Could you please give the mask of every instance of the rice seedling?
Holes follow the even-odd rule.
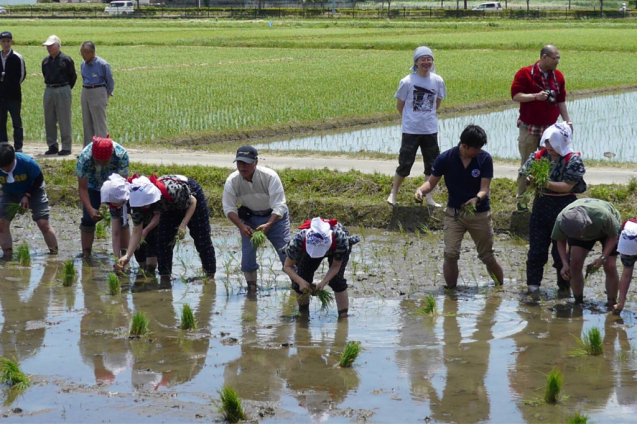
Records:
[[[18,246],[17,253],[17,258],[21,266],[29,266],[31,263],[31,258],[29,248],[29,246],[25,241]]]
[[[433,295],[430,294],[425,297],[424,301],[424,305],[416,311],[417,314],[431,316],[438,315],[438,311],[436,301]]]
[[[219,390],[220,398],[220,404],[217,409],[222,413],[225,420],[231,423],[235,423],[241,420],[246,420],[247,417],[242,407],[241,401],[234,389],[228,386],[224,386],[220,392]]]
[[[587,265],[585,271],[585,280],[588,280],[589,276],[591,276],[598,272],[601,267],[601,265],[594,265],[594,263],[591,263]]]
[[[0,382],[1,382],[19,390],[28,388],[31,382],[29,377],[21,371],[17,362],[4,357],[0,358]]]
[[[320,302],[321,304],[321,310],[324,311],[328,309],[333,301],[334,300],[334,296],[332,292],[328,292],[327,290],[315,290],[314,294]]]
[[[109,293],[114,296],[120,294],[121,292],[121,285],[118,276],[114,273],[109,273],[108,276],[108,281]]]
[[[348,342],[342,354],[339,362],[339,366],[343,368],[347,368],[351,367],[354,361],[355,361],[361,350],[361,346],[359,342],[350,341],[352,342]]]
[[[185,330],[196,329],[197,325],[193,312],[191,308],[188,304],[182,306],[181,324],[180,328]]]
[[[265,246],[265,244],[267,240],[267,236],[261,231],[255,231],[252,235],[250,239],[250,241],[254,249],[257,250]]]
[[[573,356],[587,356],[585,355],[595,356],[599,355],[603,353],[603,341],[600,330],[596,326],[587,331],[581,339],[576,337],[575,338],[580,347],[568,352]]]
[[[129,331],[129,336],[138,337],[146,335],[149,331],[148,326],[149,322],[148,319],[144,313],[138,310],[134,315],[131,321]]]
[[[98,239],[106,239],[107,235],[106,226],[103,221],[99,221],[95,226],[95,238]]]
[[[547,376],[547,380],[545,389],[544,400],[547,403],[557,403],[559,399],[562,387],[563,381],[563,374],[559,370],[554,368]]]
[[[9,218],[13,219],[16,215],[20,215],[24,214],[28,211],[22,207],[20,203],[9,203],[7,206],[7,214]]]
[[[68,287],[72,285],[75,279],[76,275],[76,271],[74,265],[74,263],[72,259],[70,259],[65,262],[63,266],[63,286]]]
[[[462,211],[463,215],[470,217],[474,216],[476,212],[476,207],[474,204],[470,203],[462,207]]]
[[[550,167],[551,165],[549,160],[545,158],[541,158],[543,159],[533,161],[530,169],[528,175],[532,176],[533,180],[527,191],[539,196],[543,195],[544,187],[548,183],[550,176]]]
[[[246,312],[242,314],[241,317],[243,321],[254,321],[255,319],[255,315],[249,312]]]
[[[588,416],[584,414],[580,414],[579,412],[567,418],[566,423],[569,424],[587,424],[588,420]]]

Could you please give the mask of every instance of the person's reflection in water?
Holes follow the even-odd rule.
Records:
[[[447,374],[445,385],[440,402],[430,406],[434,419],[438,421],[463,423],[485,421],[490,418],[490,404],[485,379],[489,365],[491,347],[490,343],[493,338],[492,330],[496,320],[496,314],[501,303],[500,297],[496,295],[491,297],[486,297],[484,309],[477,317],[475,331],[469,337],[474,340],[467,340],[463,335],[460,321],[465,319],[456,315],[459,311],[458,305],[461,301],[445,298],[444,303],[443,329],[444,338],[443,356],[446,364]],[[477,298],[470,301],[476,302]]]
[[[145,283],[146,288],[156,289],[133,293],[134,310],[144,312],[149,320],[149,326],[152,336],[129,340],[135,361],[133,367],[132,378],[133,386],[137,389],[152,389],[157,390],[161,387],[172,387],[192,380],[204,367],[210,340],[208,328],[215,304],[216,286],[213,280],[201,284],[201,295],[197,308],[193,307],[194,316],[198,326],[198,330],[190,332],[178,329],[180,322],[176,317],[181,316],[183,303],[173,303],[173,290],[170,290],[170,283],[154,280],[154,283]],[[174,337],[176,331],[180,332],[178,337]]]
[[[285,386],[284,381],[280,376],[280,372],[286,361],[289,354],[290,348],[292,325],[286,322],[280,322],[276,324],[273,334],[266,339],[259,339],[259,303],[252,294],[248,293],[243,305],[241,313],[241,351],[238,357],[226,365],[223,375],[225,385],[232,387],[236,390],[240,397],[258,401],[278,401]]]
[[[306,408],[312,422],[320,422],[327,419],[333,404],[338,405],[344,402],[349,392],[358,388],[360,381],[358,374],[353,368],[337,368],[341,353],[344,349],[348,340],[348,320],[339,320],[336,324],[336,328],[333,341],[330,347],[330,340],[312,340],[308,319],[299,319],[296,324],[295,341],[296,352],[289,357],[282,375],[286,382],[289,390],[297,393],[293,395],[298,401],[300,406]]]
[[[85,313],[82,317],[80,324],[80,353],[85,364],[93,366],[96,384],[111,384],[116,380],[116,376],[132,367],[133,359],[129,341],[125,337],[132,314],[128,307],[126,295],[112,296],[108,294],[107,273],[96,275],[98,271],[94,268],[94,273],[83,273],[81,280],[81,285],[84,295]],[[120,276],[120,284],[125,280]]]

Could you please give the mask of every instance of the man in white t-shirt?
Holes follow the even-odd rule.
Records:
[[[446,94],[446,89],[443,79],[435,73],[433,52],[428,47],[422,46],[416,49],[413,59],[412,73],[401,80],[395,96],[397,100],[397,107],[402,119],[402,142],[399,157],[399,164],[397,168],[392,189],[387,201],[392,206],[396,205],[397,194],[405,178],[409,175],[415,160],[418,148],[420,147],[425,167],[425,181],[430,177],[432,164],[440,152],[437,138],[438,128],[437,112]],[[431,206],[440,207],[433,199],[431,193],[426,196],[427,204]]]

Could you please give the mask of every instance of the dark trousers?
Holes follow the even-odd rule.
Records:
[[[303,252],[301,259],[297,264],[297,274],[302,278],[309,283],[313,282],[315,272],[317,271],[325,257],[317,258],[312,258],[305,252]],[[349,260],[349,256],[350,252],[348,251],[343,257],[342,263],[338,273],[328,284],[336,293],[343,292],[348,288],[347,281],[344,275],[347,264]],[[300,294],[300,288],[297,282],[292,282],[292,289]],[[333,256],[328,254],[328,265],[331,266],[333,262]]]
[[[216,271],[216,262],[215,251],[212,243],[209,213],[206,199],[202,189],[196,181],[189,179],[188,181],[192,195],[196,198],[197,203],[195,211],[188,225],[191,237],[193,238],[196,249],[200,256],[203,268],[208,275],[213,276]],[[174,246],[175,244],[174,240],[179,228],[187,210],[180,210],[178,211],[162,211],[159,224],[157,228],[157,248],[158,268],[160,276],[172,274],[172,263]]]
[[[145,239],[145,243],[140,245],[134,253],[135,258],[138,263],[145,263],[148,258],[157,258],[156,248],[157,250],[157,238],[158,228],[156,227],[148,233]]]
[[[0,101],[0,142],[8,142],[7,123],[8,114],[10,114],[12,118],[14,146],[15,150],[21,150],[23,147],[23,139],[24,139],[22,122],[21,117],[21,101]]]
[[[553,266],[557,271],[557,283],[559,287],[565,287],[569,284],[561,277],[560,272],[563,265],[557,249],[557,244],[550,238],[558,215],[564,208],[577,199],[575,195],[561,196],[545,196],[536,197],[534,203],[530,219],[530,237],[529,250],[526,264],[527,278],[527,285],[541,285],[544,267],[548,260],[548,256],[549,248],[552,242],[551,253],[553,260]]]

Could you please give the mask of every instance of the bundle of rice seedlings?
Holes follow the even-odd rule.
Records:
[[[17,258],[21,266],[29,266],[31,263],[31,258],[28,244],[25,241],[18,246],[17,253]]]
[[[547,158],[543,158],[539,160],[534,160],[532,164],[528,175],[533,176],[533,183],[530,185],[528,190],[537,195],[540,196],[543,194],[545,184],[550,180],[550,162]]]
[[[585,271],[585,279],[587,279],[598,271],[601,267],[601,265],[599,266],[595,266],[594,263],[591,263],[587,265]]]
[[[476,211],[476,207],[474,204],[470,203],[462,207],[462,212],[465,216],[469,216],[470,217],[475,215]]]
[[[243,410],[241,402],[235,390],[228,386],[224,386],[220,392],[219,390],[220,398],[220,403],[218,410],[222,413],[225,420],[231,423],[235,423],[241,420],[246,420],[247,416]]]
[[[107,235],[106,226],[103,221],[97,222],[95,228],[95,238],[98,239],[106,239]]]
[[[250,239],[252,245],[255,250],[259,249],[265,246],[267,239],[266,235],[261,231],[255,231],[252,235]]]
[[[121,287],[119,279],[115,273],[109,273],[108,277],[108,281],[109,293],[114,296],[120,294],[121,292]]]
[[[16,362],[4,357],[0,358],[0,382],[8,385],[14,388],[20,389],[24,389],[30,386],[30,378],[20,370],[19,366]]]
[[[27,210],[22,207],[20,203],[9,203],[7,206],[7,214],[8,218],[13,219],[14,219],[16,215],[21,215],[27,212]]]
[[[548,403],[557,403],[562,388],[563,380],[563,374],[557,369],[553,369],[548,375],[546,384],[544,397],[544,401]]]
[[[580,414],[579,412],[574,415],[569,417],[568,416],[566,423],[569,424],[587,424],[588,420],[588,416],[583,414]]]
[[[342,354],[339,362],[339,366],[344,368],[351,367],[353,363],[361,351],[361,347],[360,342],[350,341],[352,342],[348,342]]]
[[[187,330],[192,329],[197,329],[197,324],[193,314],[192,310],[188,304],[184,304],[182,309],[181,324],[181,329]]]
[[[149,323],[148,319],[144,313],[138,310],[134,315],[131,321],[129,331],[129,336],[137,336],[137,337],[145,335],[149,332],[148,325]]]
[[[572,356],[584,356],[586,355],[595,356],[599,355],[603,353],[603,341],[600,330],[595,326],[587,331],[581,339],[577,338],[576,339],[580,347],[570,352]]]
[[[417,311],[418,314],[431,316],[439,314],[438,313],[438,311],[435,299],[433,295],[431,294],[430,294],[425,297],[424,301],[425,305],[420,308]]]
[[[313,294],[317,297],[321,304],[321,310],[325,310],[329,309],[330,305],[334,299],[334,296],[332,292],[329,292],[325,290],[316,290]]]
[[[65,261],[63,268],[63,286],[67,287],[72,285],[75,279],[76,273],[74,266],[74,263],[72,259]]]

